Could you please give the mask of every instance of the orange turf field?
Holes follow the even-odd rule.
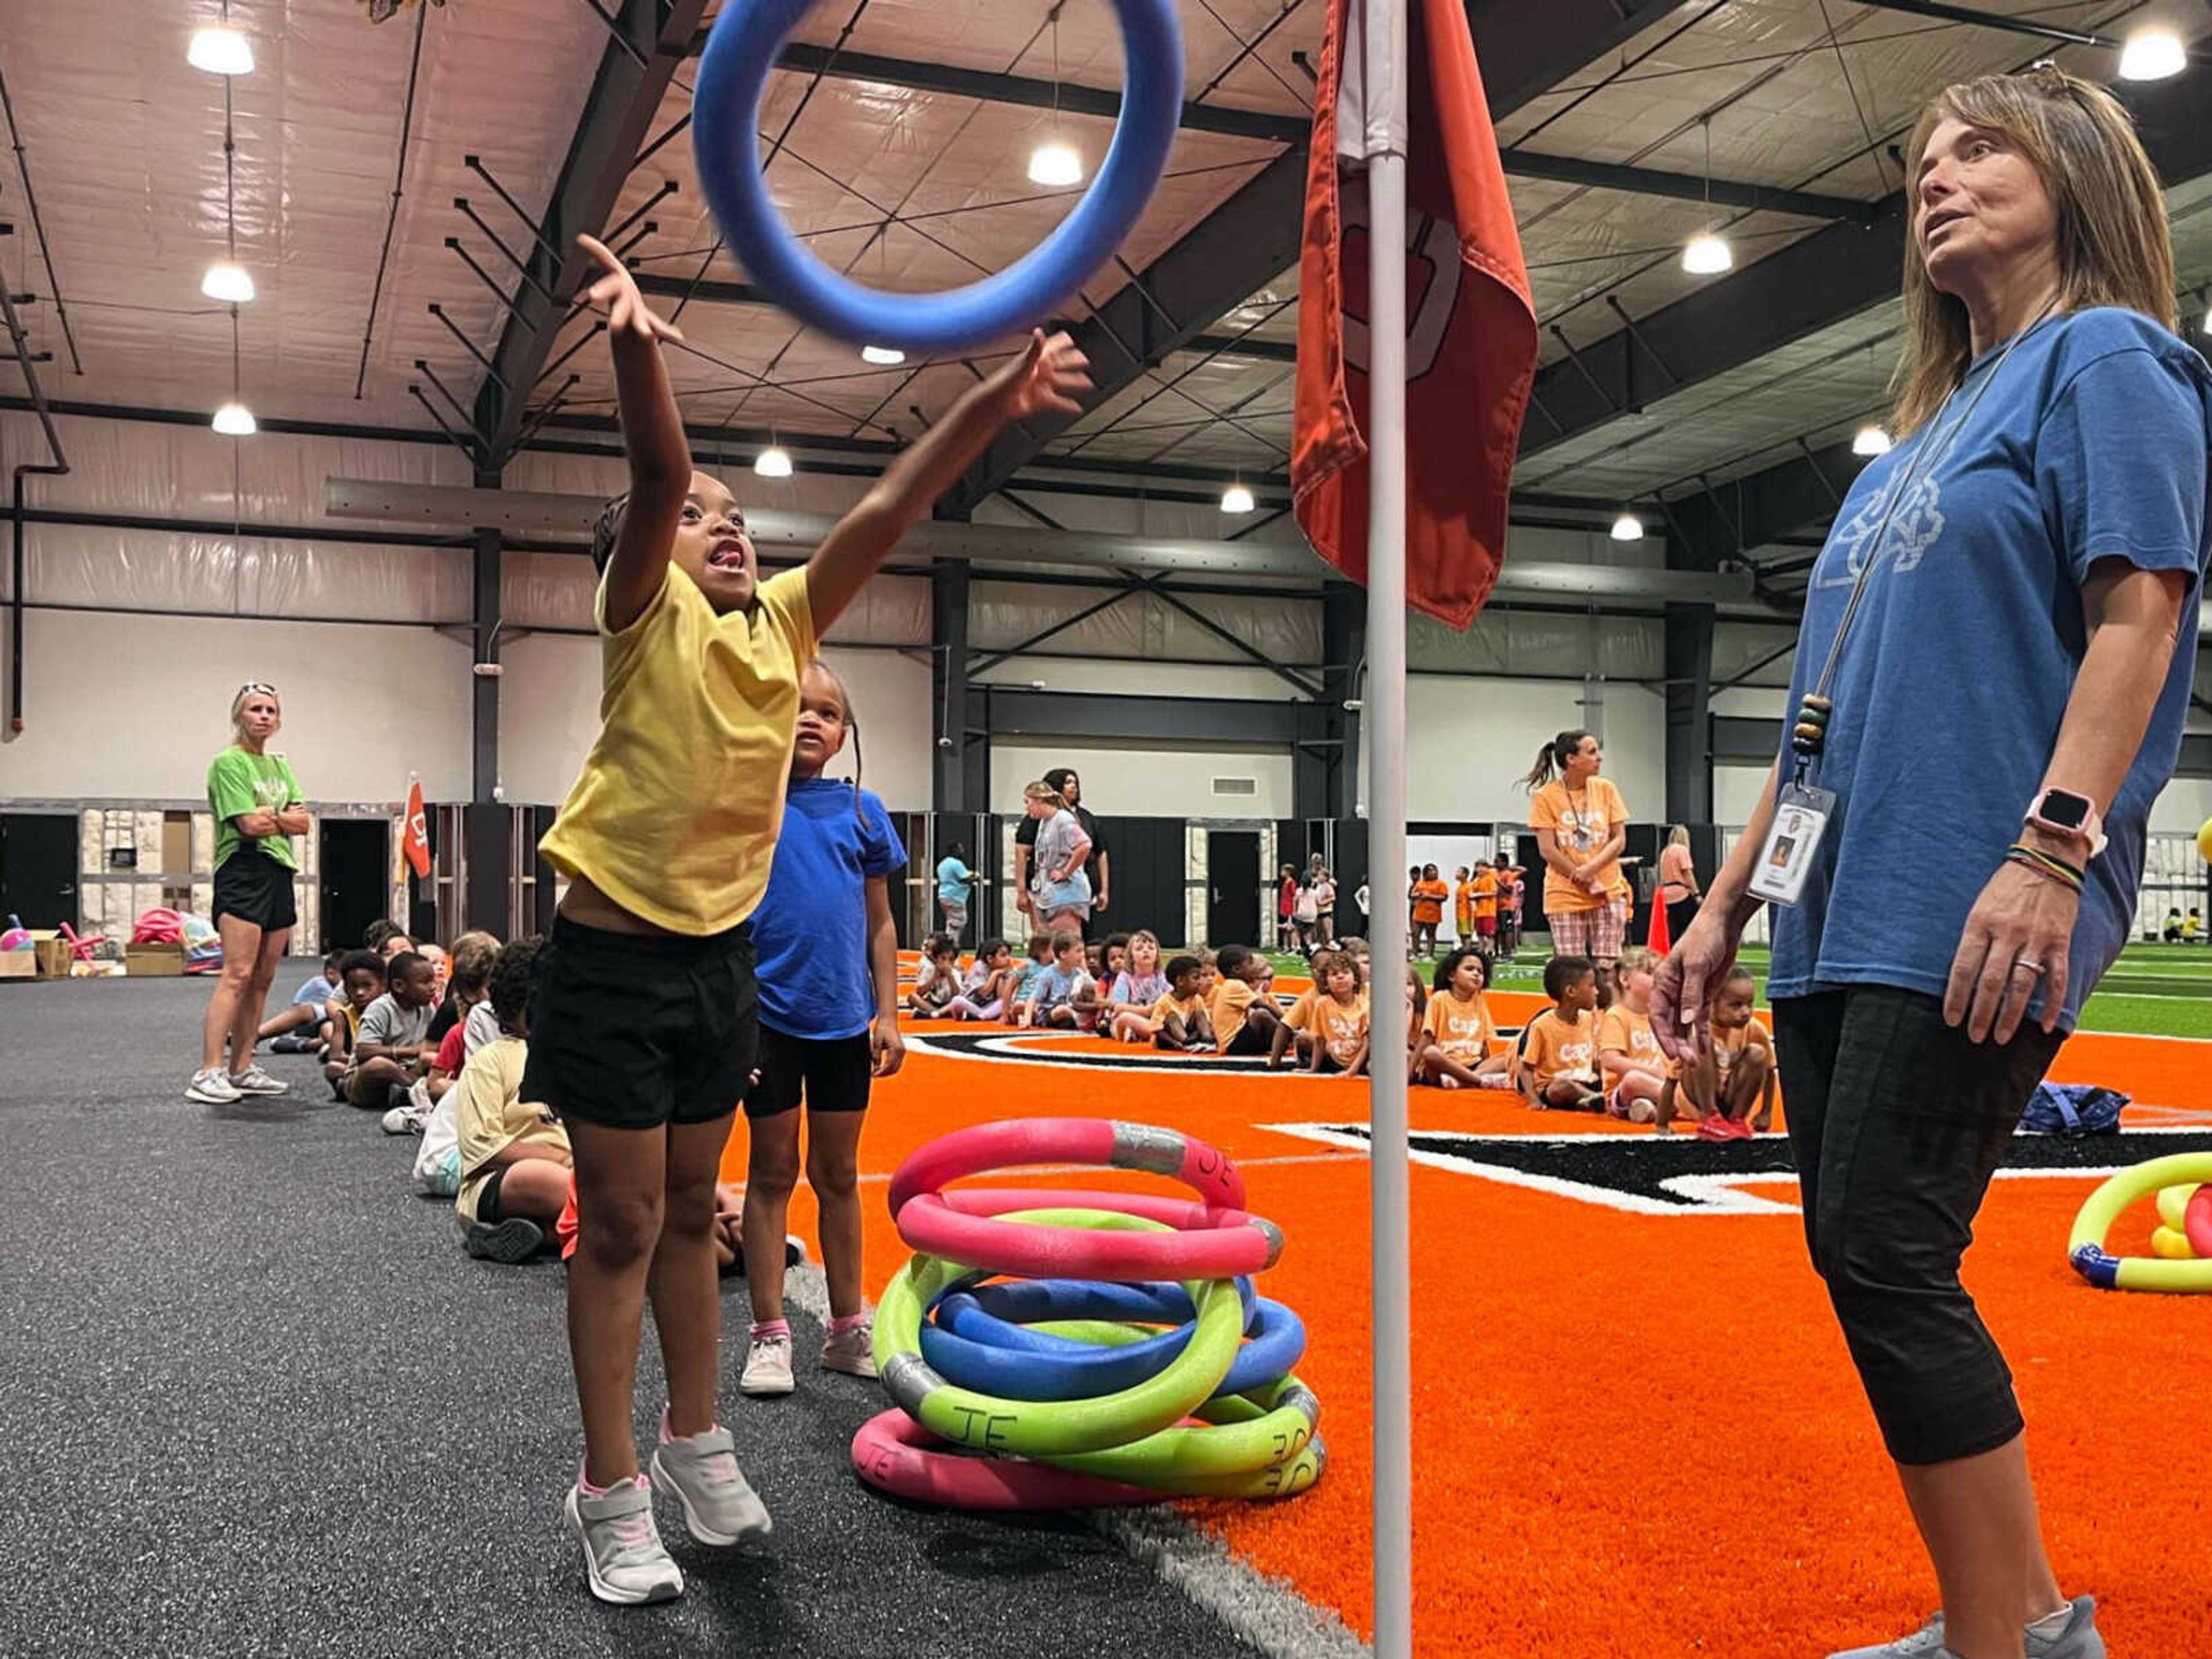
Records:
[[[1793,1659],[1912,1628],[1934,1605],[1935,1592],[1818,1283],[1803,1260],[1796,1213],[1645,1215],[1419,1164],[1413,1174],[1417,1640],[1423,1654],[1484,1652],[1576,1659],[1703,1653]],[[1318,1489],[1280,1506],[1194,1504],[1190,1509],[1249,1562],[1370,1633],[1367,1158],[1261,1125],[1364,1120],[1365,1085],[1338,1079],[1154,1069],[1108,1072],[917,1050],[902,1075],[879,1088],[863,1149],[872,1286],[884,1281],[905,1255],[881,1201],[884,1182],[908,1151],[939,1133],[988,1118],[1036,1115],[1109,1115],[1169,1125],[1212,1140],[1244,1164],[1251,1207],[1285,1227],[1289,1245],[1262,1287],[1302,1312],[1313,1340],[1299,1372],[1321,1394],[1330,1463]],[[2111,1651],[2124,1659],[2172,1659],[2212,1652],[2212,1557],[2193,1494],[2203,1477],[2212,1313],[2203,1300],[2093,1291],[2066,1265],[2063,1242],[2091,1179],[2071,1175],[1998,1181],[1983,1214],[1968,1279],[2016,1370],[2054,1559],[2070,1592],[2094,1591]],[[2141,1124],[2212,1122],[2191,1105],[2207,1047],[2179,1040],[2080,1036],[2063,1051],[2053,1076],[2129,1089]],[[1415,1090],[1413,1127],[1545,1137],[1650,1132],[1520,1107],[1506,1097]],[[1090,1055],[1140,1052],[1091,1039],[1058,1036],[1019,1044]],[[1517,1024],[1541,1000],[1495,993],[1500,1023]],[[2142,1249],[2148,1206],[2114,1236],[2115,1249]],[[1780,1178],[1749,1190],[1794,1204],[1794,1185]],[[910,1022],[912,1038],[983,1028]],[[731,1178],[743,1178],[742,1133],[726,1159]],[[802,1192],[793,1227],[811,1233],[811,1202]]]

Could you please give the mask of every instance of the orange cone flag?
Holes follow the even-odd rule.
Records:
[[[1466,628],[1490,595],[1504,556],[1510,477],[1536,363],[1539,335],[1529,288],[1462,0],[1408,0],[1408,222],[1406,418],[1408,477],[1406,562],[1408,603],[1453,627]],[[1340,151],[1358,154],[1361,120],[1358,66],[1345,75],[1345,44],[1362,38],[1363,0],[1330,0],[1316,96],[1303,251],[1291,473],[1296,519],[1320,556],[1355,581],[1364,582],[1368,566],[1368,453],[1366,182],[1363,172],[1340,169]]]
[[[1647,942],[1650,948],[1662,957],[1671,951],[1670,929],[1665,904],[1655,892],[1650,911]]]
[[[411,781],[408,799],[403,845],[405,858],[418,878],[428,878],[432,866],[424,803],[419,781]]]

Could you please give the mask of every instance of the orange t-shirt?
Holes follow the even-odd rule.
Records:
[[[1479,887],[1478,883],[1472,879],[1459,883],[1453,891],[1459,933],[1465,933],[1472,932],[1471,923],[1476,913],[1475,905]]]
[[[1604,1012],[1600,1020],[1597,1046],[1601,1057],[1608,1051],[1620,1050],[1638,1066],[1656,1068],[1670,1077],[1678,1075],[1678,1066],[1664,1054],[1658,1043],[1648,1013],[1638,1013],[1618,1002]]]
[[[1413,918],[1417,924],[1437,925],[1442,922],[1443,901],[1449,896],[1449,889],[1442,878],[1419,882],[1412,889],[1413,902]]]
[[[1297,998],[1291,1007],[1282,1017],[1283,1024],[1292,1030],[1307,1030],[1312,1024],[1315,1007],[1321,994],[1317,988],[1309,988]]]
[[[1185,999],[1177,999],[1171,990],[1158,998],[1149,1011],[1149,1017],[1157,1028],[1170,1012],[1179,1015],[1187,1023],[1196,1014],[1206,1012],[1206,1003],[1203,996],[1195,993]]]
[[[1218,1048],[1224,1049],[1247,1023],[1249,1009],[1258,999],[1253,986],[1240,977],[1224,977],[1213,993],[1209,1011]]]
[[[1746,1026],[1731,1032],[1716,1025],[1711,1028],[1711,1036],[1717,1067],[1723,1079],[1729,1074],[1735,1061],[1747,1050],[1756,1048],[1763,1051],[1771,1068],[1774,1060],[1771,1038],[1762,1021],[1754,1016]]]
[[[1595,776],[1582,789],[1571,792],[1559,779],[1545,785],[1532,796],[1528,823],[1532,830],[1553,830],[1561,853],[1578,865],[1609,840],[1613,823],[1626,824],[1630,816],[1623,797],[1610,780]],[[1595,894],[1569,881],[1564,874],[1547,866],[1543,906],[1547,913],[1577,914],[1598,909],[1614,900],[1629,900],[1631,890],[1616,855],[1594,872],[1599,891]]]
[[[1361,991],[1348,1007],[1330,996],[1317,997],[1311,1014],[1322,1048],[1341,1066],[1350,1066],[1368,1039],[1370,1008],[1368,994]]]
[[[1497,1031],[1482,994],[1464,1003],[1450,993],[1440,993],[1431,998],[1423,1022],[1423,1030],[1449,1058],[1470,1067],[1490,1057]]]
[[[1522,1059],[1534,1073],[1540,1088],[1562,1075],[1595,1079],[1598,1072],[1595,1045],[1597,1021],[1586,1011],[1571,1024],[1554,1008],[1543,1011],[1530,1021],[1522,1036]]]
[[[1478,919],[1487,916],[1494,918],[1498,912],[1499,882],[1494,872],[1478,873],[1472,880],[1473,898],[1473,915]]]

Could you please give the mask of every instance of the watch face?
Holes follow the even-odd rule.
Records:
[[[2040,805],[2039,816],[2050,822],[2070,830],[2080,830],[2086,822],[2090,805],[2084,798],[2056,790],[2046,793]]]

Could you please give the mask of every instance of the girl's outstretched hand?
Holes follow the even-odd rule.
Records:
[[[1077,394],[1091,390],[1087,359],[1066,332],[1056,332],[1048,337],[1042,330],[1033,330],[1025,352],[1001,369],[1007,417],[1018,421],[1047,410],[1072,415],[1082,413]]]
[[[605,310],[610,335],[619,337],[627,335],[651,342],[665,340],[683,343],[684,336],[673,324],[659,318],[646,303],[631,272],[611,250],[592,236],[579,234],[577,242],[605,271],[586,291],[592,306]]]

